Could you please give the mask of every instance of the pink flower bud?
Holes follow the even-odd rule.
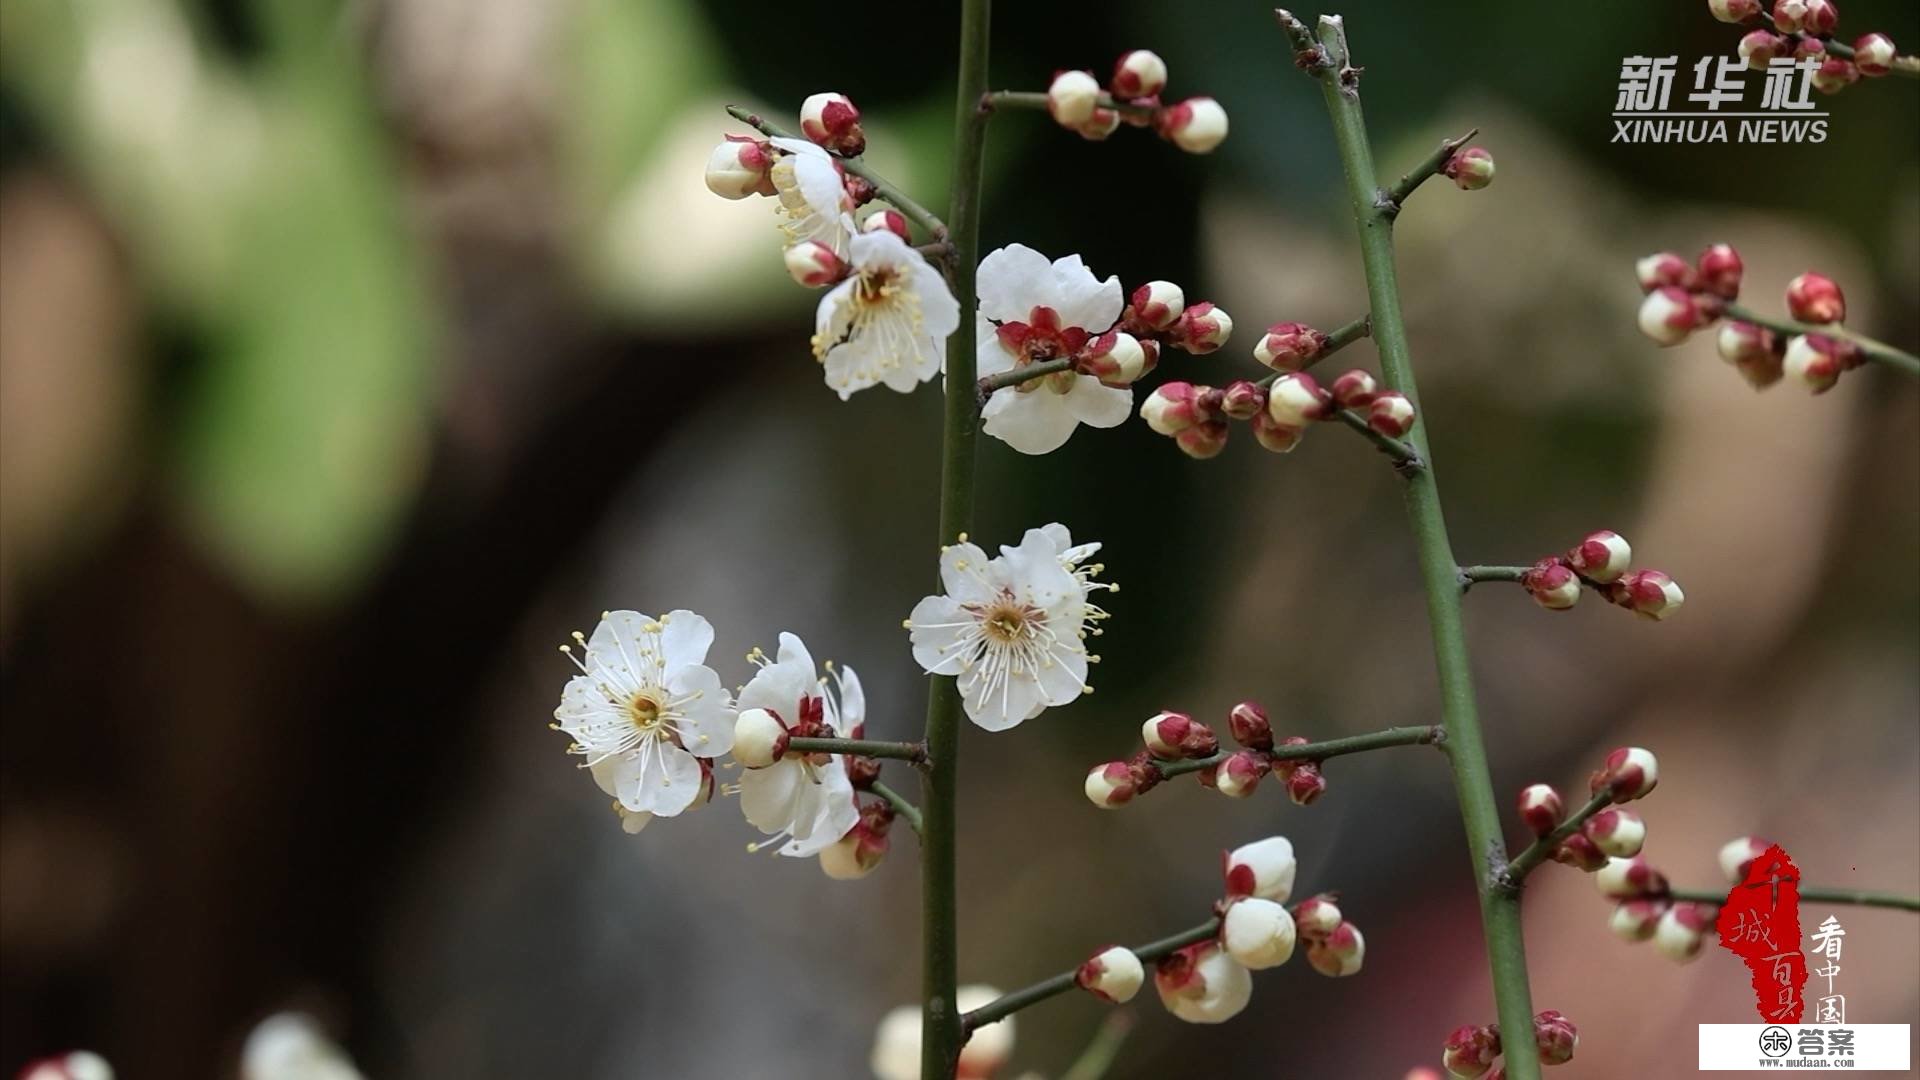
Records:
[[[1290,800],[1297,805],[1305,806],[1311,804],[1324,794],[1328,787],[1328,783],[1317,764],[1308,762],[1298,765],[1291,770],[1286,777],[1285,784]]]
[[[1752,863],[1764,854],[1772,846],[1771,842],[1758,836],[1749,835],[1737,838],[1724,845],[1718,853],[1718,863],[1728,881],[1733,884],[1738,884],[1745,880]]]
[[[1214,773],[1215,787],[1221,793],[1234,798],[1244,798],[1251,795],[1259,782],[1268,773],[1268,765],[1263,757],[1254,752],[1243,750],[1231,754],[1217,765]]]
[[[1330,386],[1330,392],[1337,403],[1343,408],[1363,408],[1370,404],[1379,392],[1378,384],[1370,373],[1361,369],[1352,369],[1338,376]]]
[[[1174,437],[1179,449],[1189,457],[1198,460],[1211,459],[1222,452],[1227,443],[1230,432],[1228,424],[1223,420],[1215,420],[1200,424],[1177,433]]]
[[[762,768],[771,765],[785,754],[790,738],[789,730],[777,715],[767,710],[755,708],[741,711],[736,718],[732,753],[735,760],[746,768]]]
[[[1281,375],[1269,386],[1267,412],[1272,420],[1283,426],[1300,427],[1329,415],[1332,409],[1332,398],[1309,373],[1300,372]]]
[[[1495,162],[1489,151],[1478,145],[1457,151],[1441,169],[1442,174],[1453,180],[1460,189],[1469,191],[1483,189],[1491,183],[1495,173]]]
[[[1200,406],[1201,390],[1190,383],[1182,382],[1167,382],[1156,388],[1141,405],[1140,415],[1156,433],[1173,436],[1211,419]]]
[[[911,242],[909,226],[906,217],[898,210],[889,207],[877,210],[862,221],[860,227],[863,233],[872,233],[882,231],[891,232],[904,241]]]
[[[1645,294],[1666,287],[1673,287],[1690,292],[1696,285],[1696,272],[1693,266],[1678,254],[1670,252],[1662,252],[1640,258],[1635,265],[1636,279]]]
[[[1229,126],[1226,111],[1212,97],[1195,97],[1162,109],[1155,120],[1160,135],[1188,153],[1201,154],[1211,152],[1227,137]]]
[[[817,241],[805,241],[785,249],[784,257],[786,268],[795,282],[808,287],[822,287],[840,280],[846,273],[846,265],[827,244]]]
[[[1608,588],[1607,595],[1609,601],[1650,619],[1663,620],[1676,613],[1684,603],[1685,597],[1680,587],[1669,575],[1657,570],[1643,570],[1630,573]]]
[[[1660,919],[1672,905],[1671,899],[1664,897],[1645,897],[1623,901],[1616,906],[1609,920],[1609,928],[1618,936],[1628,942],[1644,941],[1653,937]]]
[[[1174,345],[1193,355],[1204,355],[1215,351],[1227,341],[1232,331],[1232,320],[1225,311],[1208,302],[1203,301],[1185,308],[1170,335]]]
[[[1825,37],[1831,34],[1837,26],[1839,15],[1837,7],[1833,0],[1803,0],[1803,10],[1801,14],[1799,31],[1812,36]],[[1776,5],[1776,15],[1781,4],[1790,4],[1795,0],[1781,0]]]
[[[1295,881],[1297,866],[1291,841],[1281,836],[1275,836],[1241,846],[1223,854],[1223,877],[1228,898],[1250,896],[1284,903],[1289,897]]]
[[[1179,320],[1185,309],[1184,292],[1178,284],[1156,279],[1140,286],[1131,293],[1129,306],[1123,315],[1123,322],[1139,332],[1157,332],[1169,330]]]
[[[1574,1024],[1558,1011],[1546,1010],[1537,1014],[1533,1019],[1534,1035],[1540,1063],[1544,1065],[1556,1065],[1566,1063],[1572,1059],[1578,1043],[1578,1032]]]
[[[1443,1045],[1442,1065],[1451,1076],[1471,1080],[1487,1073],[1502,1052],[1502,1044],[1497,1025],[1464,1025],[1454,1030]]]
[[[1810,37],[1800,36],[1793,39],[1791,57],[1796,60],[1810,58],[1825,59],[1827,51],[1825,44],[1821,39]]]
[[[1122,388],[1129,386],[1145,374],[1148,368],[1146,351],[1138,339],[1125,331],[1111,330],[1088,342],[1079,361],[1080,369],[1097,377],[1103,385]]]
[[[1698,957],[1714,928],[1718,913],[1716,907],[1690,903],[1678,903],[1664,913],[1658,921],[1653,938],[1655,947],[1661,954],[1678,963],[1687,963]]]
[[[1698,261],[1698,280],[1700,287],[1709,292],[1728,300],[1736,299],[1739,294],[1744,268],[1743,261],[1734,247],[1721,243],[1709,246],[1700,255]]]
[[[1750,365],[1762,359],[1772,359],[1775,340],[1773,333],[1768,329],[1752,323],[1729,321],[1720,326],[1716,339],[1716,346],[1722,358],[1728,362],[1737,366]]]
[[[1116,63],[1111,83],[1112,92],[1119,98],[1132,99],[1158,95],[1164,87],[1168,76],[1167,67],[1161,57],[1149,50],[1139,49],[1124,53]]]
[[[1119,1005],[1130,1001],[1137,993],[1145,979],[1144,967],[1137,955],[1122,946],[1114,945],[1101,950],[1082,964],[1076,975],[1076,981],[1079,986],[1105,1001]]]
[[[1772,11],[1771,20],[1776,29],[1785,35],[1802,31],[1812,0],[1774,0]]]
[[[1537,783],[1528,786],[1520,791],[1517,804],[1520,817],[1527,827],[1535,836],[1544,837],[1560,825],[1564,819],[1564,805],[1561,795],[1549,784]]]
[[[1261,898],[1248,897],[1237,900],[1227,907],[1220,933],[1221,944],[1234,959],[1250,970],[1261,970],[1284,964],[1293,954],[1296,942],[1296,928],[1291,916],[1282,904]]]
[[[770,174],[773,158],[768,142],[745,137],[730,136],[713,149],[705,171],[705,182],[710,191],[724,198],[738,200],[754,194],[769,195],[775,193]]]
[[[1898,53],[1894,41],[1884,33],[1875,32],[1858,37],[1853,46],[1855,52],[1854,61],[1861,74],[1868,77],[1878,77],[1886,75],[1892,70],[1892,63]]]
[[[829,150],[847,157],[859,156],[865,150],[865,137],[860,125],[860,113],[846,95],[833,92],[811,94],[803,103],[800,111],[802,132],[811,141]]]
[[[1595,873],[1606,865],[1608,857],[1582,833],[1575,833],[1564,840],[1556,847],[1551,856],[1557,862],[1582,872]]]
[[[1816,90],[1826,94],[1837,93],[1859,80],[1861,74],[1854,62],[1846,59],[1835,56],[1829,57],[1820,63],[1811,77],[1811,83]]]
[[[1629,858],[1640,853],[1645,840],[1646,826],[1638,814],[1630,810],[1615,807],[1600,811],[1584,824],[1584,832],[1600,851],[1613,858]]]
[[[1782,371],[1815,394],[1822,393],[1836,385],[1841,375],[1857,363],[1857,352],[1850,344],[1824,335],[1795,335],[1789,339],[1782,362]]]
[[[1248,420],[1264,412],[1267,402],[1266,389],[1248,380],[1236,380],[1228,384],[1224,391],[1222,410],[1228,418],[1236,420]]]
[[[1281,424],[1273,420],[1270,415],[1263,413],[1253,417],[1252,426],[1256,440],[1263,449],[1278,453],[1288,453],[1297,446],[1304,434],[1304,428]]]
[[[1414,407],[1404,395],[1395,391],[1383,391],[1375,395],[1367,407],[1366,418],[1369,427],[1377,433],[1393,438],[1404,437],[1411,429],[1416,419]]]
[[[1156,966],[1155,985],[1164,1006],[1178,1018],[1191,1023],[1221,1023],[1240,1013],[1251,999],[1252,977],[1245,967],[1231,957],[1214,941],[1206,941],[1182,949],[1160,960]]]
[[[1717,20],[1729,23],[1741,23],[1758,16],[1761,12],[1761,0],[1707,0],[1710,11]]]
[[[1627,571],[1632,555],[1631,547],[1625,539],[1612,531],[1600,530],[1589,534],[1565,555],[1567,562],[1573,569],[1586,578],[1603,584],[1615,582]]]
[[[1737,53],[1753,70],[1764,70],[1772,60],[1786,55],[1789,48],[1789,40],[1781,35],[1765,29],[1755,29],[1742,37],[1737,46]]]
[[[1138,789],[1134,775],[1127,762],[1113,761],[1093,768],[1087,775],[1084,786],[1085,794],[1094,805],[1106,809],[1117,808],[1132,800]]]
[[[1331,933],[1324,938],[1310,941],[1308,948],[1308,962],[1317,972],[1330,977],[1343,977],[1358,973],[1363,965],[1365,950],[1364,938],[1356,926],[1350,922],[1343,922]]]
[[[1814,272],[1806,272],[1789,281],[1786,291],[1786,303],[1792,318],[1799,322],[1816,324],[1837,323],[1844,320],[1846,312],[1845,298],[1840,288],[1832,279]]]
[[[1581,583],[1577,574],[1560,560],[1548,557],[1537,563],[1521,575],[1520,584],[1540,606],[1549,610],[1564,610],[1574,607],[1580,598]]]
[[[1325,335],[1308,325],[1297,322],[1285,322],[1272,325],[1254,347],[1254,357],[1260,363],[1274,370],[1288,372],[1301,370],[1317,358],[1326,343]]]
[[[1308,940],[1324,940],[1334,932],[1345,920],[1337,904],[1336,895],[1323,892],[1294,906],[1291,912],[1294,918],[1299,936]]]
[[[819,855],[820,868],[827,876],[836,880],[856,880],[865,876],[878,866],[885,856],[889,846],[888,834],[883,830],[876,830],[863,823],[857,825],[838,841],[822,850]]]
[[[1590,792],[1596,794],[1603,790],[1610,790],[1616,803],[1623,803],[1643,798],[1655,788],[1659,779],[1657,758],[1648,750],[1637,747],[1621,747],[1610,752],[1602,769],[1593,774],[1590,781]]]
[[[1272,751],[1274,744],[1269,718],[1263,707],[1256,701],[1246,700],[1237,704],[1230,710],[1229,719],[1230,732],[1235,741],[1241,745],[1255,750]]]
[[[1122,115],[1116,110],[1102,107],[1095,109],[1092,117],[1086,123],[1076,126],[1071,129],[1085,140],[1098,142],[1105,140],[1113,134],[1121,124],[1123,119]]]
[[[1679,287],[1665,286],[1648,293],[1643,301],[1638,313],[1638,324],[1643,334],[1660,345],[1670,347],[1684,342],[1704,319],[1692,295]]]
[[[1082,70],[1068,70],[1056,74],[1047,91],[1047,106],[1049,114],[1063,127],[1077,129],[1091,122],[1099,102],[1100,88],[1096,78],[1089,72]]]
[[[1606,864],[1595,873],[1596,886],[1604,896],[1617,900],[1663,896],[1669,893],[1668,883],[1663,874],[1653,867],[1640,855],[1628,858],[1609,858]]]
[[[1218,738],[1207,725],[1196,722],[1186,714],[1164,711],[1143,723],[1143,738],[1146,745],[1156,756],[1166,759],[1189,759],[1210,757],[1218,751]]]

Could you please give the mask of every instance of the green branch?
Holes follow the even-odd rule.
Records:
[[[898,818],[905,821],[917,835],[923,835],[924,831],[923,817],[919,808],[908,799],[876,779],[870,786],[870,790],[884,799],[892,806]]]
[[[1374,430],[1366,419],[1351,409],[1339,409],[1333,418],[1344,424],[1372,442],[1384,453],[1394,461],[1396,469],[1405,474],[1423,469],[1424,463],[1419,452],[1407,443]]]
[[[1461,608],[1458,564],[1452,552],[1424,423],[1410,432],[1408,442],[1427,467],[1406,474],[1405,495],[1425,591],[1447,737],[1445,743],[1474,873],[1500,1026],[1507,1031],[1530,1031],[1533,1015],[1518,898],[1495,888],[1505,861],[1504,842],[1481,730]],[[1400,302],[1392,237],[1393,216],[1381,206],[1387,194],[1378,181],[1359,97],[1359,70],[1353,66],[1342,19],[1323,15],[1317,39],[1289,12],[1275,12],[1295,49],[1295,64],[1318,80],[1330,115],[1362,251],[1373,328],[1386,386],[1405,395],[1422,414]],[[1517,1055],[1507,1065],[1510,1080],[1539,1080],[1539,1063],[1532,1055]]]
[[[1861,906],[1920,912],[1920,897],[1880,892],[1816,886],[1798,888],[1799,900],[1828,904]],[[1674,901],[1721,905],[1725,904],[1728,893],[1709,890],[1691,890],[1675,889],[1669,894]]]
[[[844,754],[863,757],[906,761],[917,766],[924,765],[927,759],[925,746],[917,742],[897,742],[831,737],[790,738],[787,750],[796,753],[815,753]]]
[[[1447,734],[1442,726],[1433,725],[1395,727],[1376,732],[1310,743],[1276,747],[1273,756],[1276,760],[1320,762],[1335,757],[1394,746],[1444,744]],[[1225,750],[1205,758],[1177,760],[1156,760],[1155,764],[1163,778],[1170,778],[1215,767],[1236,751]]]
[[[1048,107],[1048,95],[1044,92],[994,91],[982,96],[981,107],[989,111],[1004,108],[1020,108],[1046,111]],[[1109,93],[1101,92],[1098,97],[1097,107],[1112,110],[1123,115],[1139,117],[1150,117],[1156,112],[1155,107],[1136,105],[1126,101],[1114,99]]]
[[[903,190],[874,171],[860,158],[835,157],[845,170],[866,180],[873,185],[876,195],[899,210],[931,235],[935,243],[945,242],[949,237],[949,229],[945,222],[909,197]],[[741,106],[728,106],[726,112],[771,138],[799,138],[794,134]]]
[[[1784,335],[1819,335],[1849,343],[1859,348],[1866,358],[1913,376],[1920,376],[1920,358],[1891,345],[1849,330],[1838,324],[1804,324],[1793,321],[1764,317],[1736,304],[1727,304],[1724,315],[1731,320],[1755,324]]]
[[[1074,365],[1073,358],[1058,358],[1020,366],[977,380],[977,399],[982,406],[995,390],[1014,387],[1045,376],[1072,369]]]
[[[1077,987],[1078,964],[1072,968],[1026,987],[1006,994],[979,1008],[967,1013],[963,1018],[964,1029],[970,1032],[1035,1004]],[[1202,924],[1163,939],[1130,949],[1144,965],[1149,965],[1179,949],[1214,937],[1220,928],[1220,919],[1214,918]]]

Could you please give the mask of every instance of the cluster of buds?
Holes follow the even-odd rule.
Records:
[[[1308,364],[1325,344],[1325,336],[1301,323],[1282,323],[1270,328],[1255,349],[1256,358],[1282,372],[1259,382],[1238,379],[1222,388],[1179,382],[1163,384],[1141,404],[1141,415],[1155,432],[1173,437],[1184,453],[1201,460],[1218,455],[1227,444],[1230,420],[1249,420],[1257,443],[1269,451],[1286,454],[1299,444],[1309,423],[1336,419],[1342,409],[1358,411],[1372,430],[1396,439],[1412,428],[1416,414],[1410,401],[1398,392],[1380,390],[1373,376],[1359,368],[1345,373],[1325,388],[1311,375],[1287,366]]]
[[[1542,558],[1521,575],[1520,584],[1541,607],[1551,610],[1565,610],[1576,606],[1584,587],[1593,589],[1609,602],[1650,619],[1663,620],[1677,612],[1686,600],[1682,588],[1667,574],[1658,570],[1630,570],[1632,551],[1626,539],[1608,529],[1590,533],[1566,553]]]
[[[1561,839],[1552,852],[1553,860],[1588,873],[1599,872],[1612,861],[1637,856],[1645,843],[1646,825],[1637,813],[1612,804],[1583,820],[1580,829]],[[1589,785],[1593,797],[1606,793],[1613,804],[1638,800],[1652,791],[1658,782],[1658,761],[1651,752],[1635,746],[1612,750],[1601,769],[1592,774]],[[1548,783],[1534,783],[1520,790],[1516,810],[1525,827],[1536,837],[1547,838],[1564,825],[1566,805],[1560,793]]]
[[[1823,93],[1836,93],[1862,78],[1888,75],[1900,58],[1893,40],[1884,33],[1874,32],[1857,37],[1849,51],[1833,47],[1829,39],[1836,33],[1839,13],[1834,0],[1774,0],[1769,14],[1764,11],[1762,0],[1707,0],[1713,17],[1731,24],[1756,24],[1741,37],[1736,51],[1750,67],[1764,71],[1774,59],[1816,60],[1811,83]]]
[[[1481,1025],[1465,1025],[1452,1031],[1443,1045],[1442,1062],[1449,1076],[1471,1080],[1503,1080],[1506,1069],[1499,1063],[1506,1052],[1498,1024]],[[1533,1018],[1534,1047],[1540,1064],[1552,1066],[1571,1062],[1579,1040],[1577,1028],[1565,1015],[1555,1010],[1543,1010]]]
[[[1717,921],[1718,909],[1713,905],[1674,900],[1667,877],[1642,856],[1610,859],[1595,875],[1595,883],[1603,895],[1616,903],[1608,924],[1615,934],[1627,942],[1652,941],[1660,954],[1677,963],[1688,963],[1700,954]]]
[[[1315,895],[1295,905],[1291,910],[1299,938],[1307,944],[1307,960],[1316,972],[1329,977],[1343,977],[1358,973],[1364,964],[1365,940],[1357,926],[1343,917],[1336,893],[1328,892]]]
[[[1323,794],[1329,785],[1316,761],[1286,756],[1286,748],[1308,744],[1308,739],[1296,735],[1276,741],[1268,715],[1260,703],[1250,700],[1237,703],[1228,714],[1229,733],[1239,749],[1223,751],[1215,731],[1184,713],[1161,711],[1144,722],[1142,731],[1145,748],[1130,759],[1112,761],[1092,768],[1083,787],[1090,801],[1103,808],[1116,808],[1166,779],[1172,762],[1194,763],[1171,772],[1194,772],[1200,784],[1233,798],[1247,798],[1270,773],[1280,781],[1296,805],[1309,805]]]
[[[1637,319],[1642,333],[1663,346],[1677,345],[1721,318],[1729,301],[1737,299],[1742,265],[1738,254],[1730,245],[1717,244],[1705,250],[1696,267],[1670,251],[1648,256],[1637,262],[1636,272],[1645,296]],[[1831,388],[1845,371],[1861,365],[1865,358],[1858,346],[1841,336],[1813,333],[1783,335],[1755,323],[1729,319],[1715,337],[1718,351],[1756,389],[1765,388],[1789,376],[1815,394]],[[1844,293],[1831,278],[1809,271],[1790,280],[1784,294],[1790,317],[1796,322],[1823,326],[1843,322],[1846,312]]]
[[[1134,289],[1118,323],[1101,334],[1074,337],[1075,331],[1066,331],[1066,340],[1071,351],[1072,369],[1059,375],[1071,381],[1079,374],[1091,375],[1109,387],[1126,388],[1157,367],[1163,350],[1170,347],[1198,356],[1216,351],[1231,335],[1233,324],[1228,313],[1207,300],[1189,304],[1180,285],[1157,279]],[[1001,328],[1002,340],[1006,340],[1007,328]]]
[[[1192,97],[1172,105],[1162,105],[1160,95],[1169,77],[1164,59],[1147,49],[1127,51],[1116,62],[1105,92],[1090,70],[1067,70],[1056,73],[1046,93],[1047,110],[1057,123],[1091,141],[1105,140],[1123,123],[1138,127],[1153,127],[1159,135],[1188,153],[1210,153],[1227,137],[1229,126],[1225,110],[1213,97]]]

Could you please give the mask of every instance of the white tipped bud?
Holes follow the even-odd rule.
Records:
[[[758,141],[728,139],[713,149],[705,170],[705,182],[710,191],[724,198],[737,200],[756,194],[771,194],[773,190],[770,175],[773,159],[767,144]]]
[[[1157,331],[1167,331],[1178,321],[1185,309],[1184,292],[1180,286],[1169,281],[1155,280],[1136,288],[1130,298],[1129,314],[1147,329]]]
[[[1623,940],[1630,942],[1640,942],[1652,938],[1662,917],[1672,905],[1670,900],[1661,897],[1633,899],[1621,902],[1615,908],[1609,922],[1610,929]]]
[[[1402,393],[1386,391],[1375,395],[1367,405],[1366,418],[1369,427],[1377,433],[1393,438],[1404,437],[1411,429],[1415,420],[1415,410],[1410,401]]]
[[[1642,856],[1611,858],[1594,875],[1596,886],[1602,894],[1612,899],[1621,900],[1665,895],[1668,891],[1668,885],[1664,875],[1647,863]]]
[[[1295,921],[1298,935],[1307,940],[1321,940],[1327,938],[1345,922],[1344,917],[1333,898],[1332,894],[1320,894],[1308,899],[1295,906],[1291,913]]]
[[[1834,340],[1823,335],[1797,335],[1789,338],[1782,364],[1784,373],[1813,393],[1821,393],[1833,387],[1847,368],[1847,356]]]
[[[1699,325],[1700,319],[1698,308],[1690,294],[1677,287],[1668,286],[1656,289],[1647,294],[1638,312],[1638,324],[1643,334],[1661,346],[1670,347],[1684,342]]]
[[[1061,126],[1073,129],[1081,128],[1092,120],[1099,101],[1100,91],[1099,83],[1091,73],[1083,70],[1062,71],[1055,76],[1047,92],[1047,106],[1050,114]]]
[[[1616,581],[1627,572],[1632,558],[1632,550],[1628,542],[1618,534],[1606,529],[1588,534],[1581,542],[1568,552],[1566,558],[1570,565],[1584,577],[1603,584]]]
[[[1331,397],[1310,374],[1302,373],[1287,373],[1279,376],[1270,386],[1268,392],[1268,415],[1277,424],[1292,427],[1301,427],[1310,422],[1324,418],[1331,409]]]
[[[1873,32],[1857,38],[1854,44],[1854,61],[1863,76],[1877,77],[1889,74],[1897,54],[1895,43],[1885,33]]]
[[[1585,823],[1584,830],[1589,839],[1606,855],[1616,858],[1629,858],[1640,853],[1645,840],[1646,826],[1639,815],[1630,810],[1619,808],[1609,808],[1596,814]]]
[[[1200,404],[1200,391],[1190,383],[1176,381],[1164,383],[1151,392],[1142,403],[1139,413],[1154,432],[1169,436],[1176,435],[1210,419]]]
[[[1521,790],[1517,802],[1519,814],[1529,830],[1534,836],[1545,837],[1564,821],[1564,800],[1555,788],[1545,783],[1535,783]]]
[[[1656,949],[1664,956],[1677,963],[1688,963],[1698,957],[1713,930],[1718,910],[1691,903],[1674,904],[1661,916],[1654,931],[1653,940]]]
[[[1318,973],[1331,977],[1344,977],[1358,973],[1363,967],[1365,951],[1364,938],[1356,926],[1349,922],[1344,922],[1324,939],[1310,941],[1308,948],[1308,962]]]
[[[771,765],[785,753],[789,739],[788,730],[778,717],[767,710],[758,708],[741,711],[736,719],[732,752],[736,761],[748,768],[761,768]]]
[[[812,288],[822,287],[835,282],[845,275],[846,265],[831,247],[818,241],[806,241],[786,248],[784,255],[785,265],[790,275],[796,283]]]
[[[860,112],[846,95],[834,91],[812,94],[804,100],[800,113],[802,132],[810,141],[847,157],[859,156],[865,150],[865,136],[860,124]]]
[[[1090,341],[1080,360],[1082,370],[1097,377],[1103,385],[1114,387],[1130,386],[1148,371],[1150,366],[1146,350],[1138,339],[1126,332],[1115,330]]]
[[[1245,967],[1256,970],[1280,966],[1292,956],[1296,941],[1295,923],[1285,907],[1274,901],[1249,897],[1233,902],[1224,916],[1221,939],[1228,953]]]
[[[1121,98],[1132,99],[1158,95],[1164,87],[1168,76],[1167,66],[1160,56],[1149,50],[1131,50],[1117,60],[1111,83],[1114,93]]]
[[[1651,751],[1637,747],[1622,747],[1611,751],[1601,771],[1592,778],[1589,791],[1596,794],[1603,788],[1610,788],[1616,802],[1628,802],[1644,797],[1657,786],[1659,775],[1657,758]]]
[[[1160,133],[1186,152],[1200,154],[1211,152],[1227,137],[1229,129],[1228,117],[1223,107],[1211,97],[1194,97],[1162,110],[1158,120]]]
[[[888,206],[873,212],[860,223],[860,230],[865,233],[885,231],[893,233],[903,241],[912,242],[907,220],[901,212]]]
[[[1234,798],[1244,798],[1250,796],[1268,771],[1263,760],[1245,751],[1241,751],[1230,755],[1217,765],[1214,774],[1214,788],[1222,794]]]
[[[1249,971],[1211,941],[1163,960],[1155,976],[1156,988],[1165,1007],[1178,1018],[1189,1023],[1221,1023],[1240,1013],[1250,1001],[1253,981]]]
[[[1111,1003],[1124,1004],[1135,996],[1145,981],[1144,968],[1138,956],[1126,948],[1115,945],[1100,951],[1081,965],[1076,977],[1078,985],[1098,997]]]
[[[1770,842],[1760,837],[1751,835],[1741,837],[1729,842],[1719,850],[1718,863],[1729,883],[1738,884],[1744,881],[1752,862],[1760,857],[1772,846]]]
[[[1084,791],[1089,800],[1098,807],[1105,809],[1117,808],[1130,801],[1136,792],[1137,786],[1130,768],[1125,761],[1114,761],[1097,766],[1090,770],[1084,783]]]
[[[1250,896],[1284,903],[1289,897],[1295,881],[1297,869],[1293,846],[1286,837],[1274,836],[1236,848],[1227,855],[1223,869],[1226,881],[1226,891],[1229,896]]]

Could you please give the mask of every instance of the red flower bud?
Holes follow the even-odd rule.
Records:
[[[1338,376],[1329,387],[1335,401],[1344,408],[1363,408],[1370,404],[1379,391],[1378,383],[1370,373],[1362,369],[1352,369]]]
[[[1289,798],[1297,805],[1306,806],[1317,800],[1327,789],[1328,783],[1317,764],[1307,762],[1294,767],[1287,776],[1285,782]]]
[[[1463,1025],[1452,1032],[1443,1045],[1442,1064],[1450,1075],[1468,1080],[1485,1075],[1503,1051],[1497,1024],[1482,1025]]]
[[[1234,705],[1229,715],[1230,733],[1236,742],[1247,748],[1264,751],[1272,751],[1274,744],[1269,718],[1263,707],[1257,701],[1247,700]]]
[[[1628,802],[1644,797],[1654,789],[1658,781],[1658,762],[1650,751],[1636,747],[1622,747],[1614,750],[1608,755],[1604,767],[1591,778],[1590,789],[1594,795],[1604,790],[1611,790],[1615,802]]]
[[[1520,817],[1530,831],[1536,836],[1547,836],[1564,821],[1564,805],[1561,795],[1549,784],[1537,783],[1528,786],[1520,791],[1518,799],[1518,809]]]
[[[1878,77],[1886,75],[1892,70],[1892,63],[1897,55],[1897,49],[1892,39],[1887,34],[1875,32],[1860,36],[1854,43],[1854,61],[1861,74],[1868,77]]]
[[[1534,1033],[1540,1062],[1545,1065],[1564,1064],[1572,1059],[1578,1043],[1578,1033],[1574,1024],[1562,1014],[1554,1010],[1546,1010],[1537,1014],[1533,1019]]]
[[[1229,419],[1248,420],[1263,412],[1266,406],[1267,394],[1265,388],[1247,380],[1236,380],[1225,386],[1222,406],[1222,410]]]
[[[1730,245],[1722,243],[1711,245],[1703,251],[1698,260],[1698,278],[1700,287],[1725,299],[1732,300],[1738,297],[1744,268],[1744,264],[1736,249]]]
[[[1576,833],[1563,840],[1554,850],[1551,857],[1557,862],[1587,873],[1596,872],[1606,865],[1608,857],[1595,846],[1584,834]]]
[[[1786,288],[1786,303],[1793,320],[1816,324],[1837,323],[1843,321],[1846,313],[1845,298],[1840,288],[1832,279],[1814,272],[1806,272],[1792,279]]]
[[[1327,340],[1325,335],[1304,323],[1284,322],[1272,325],[1255,345],[1254,356],[1258,362],[1277,371],[1289,372],[1303,369],[1317,359]]]
[[[846,95],[828,92],[811,95],[804,102],[801,109],[801,125],[803,134],[813,142],[839,154],[849,157],[859,156],[865,149],[865,137],[859,123],[860,113]]]

